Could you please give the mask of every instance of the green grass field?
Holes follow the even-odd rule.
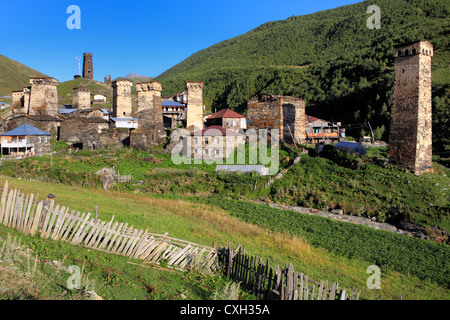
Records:
[[[95,206],[99,206],[99,217],[103,220],[108,220],[114,215],[116,221],[125,221],[139,228],[146,228],[155,233],[169,232],[171,236],[207,245],[214,243],[225,245],[232,241],[246,247],[248,253],[270,259],[272,265],[284,266],[291,260],[295,269],[306,274],[317,281],[323,280],[338,281],[341,288],[357,288],[362,290],[361,299],[377,299],[380,294],[386,299],[439,299],[450,299],[448,287],[448,247],[423,240],[405,237],[403,241],[408,245],[414,244],[417,254],[408,261],[399,260],[400,268],[385,262],[398,260],[398,256],[385,255],[383,262],[351,250],[365,242],[370,251],[371,240],[379,252],[388,252],[408,248],[399,239],[388,233],[336,222],[317,217],[292,217],[292,213],[266,211],[261,207],[252,207],[252,204],[229,202],[225,200],[210,200],[190,198],[182,199],[176,196],[162,196],[142,195],[125,192],[109,192],[93,188],[69,186],[64,184],[8,179],[11,188],[17,188],[26,193],[39,193],[42,200],[47,193],[55,193],[57,203],[84,212],[92,212]],[[176,274],[167,271],[140,269],[121,258],[39,238],[22,237],[24,243],[38,255],[40,260],[55,260],[82,265],[84,260],[99,289],[97,294],[107,299],[123,298],[128,299],[179,299],[181,293],[191,299],[209,299],[215,289],[210,285],[217,282],[216,287],[221,288],[225,282],[216,278],[207,279],[195,274]],[[368,290],[366,286],[368,275],[366,271],[369,265],[382,262],[382,290]],[[442,265],[441,271],[432,269],[432,274],[414,275],[409,264],[418,264],[425,267],[432,265],[427,256],[426,248],[435,248],[440,254],[435,256],[435,265]],[[148,295],[128,284],[133,283],[139,288],[139,276],[146,276],[145,284],[159,288],[154,294]],[[196,282],[200,288],[184,291],[179,288],[189,288]],[[0,236],[4,238],[6,232],[15,233],[2,227]],[[379,239],[383,240],[383,248],[379,248]],[[346,238],[352,234],[357,238]],[[1,178],[2,185],[7,178]],[[320,229],[320,235],[313,236]],[[297,218],[300,227],[296,227]],[[107,273],[109,269],[117,271]],[[356,242],[360,235],[364,236]]]

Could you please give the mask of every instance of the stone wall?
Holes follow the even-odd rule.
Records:
[[[72,104],[73,108],[78,109],[87,109],[91,108],[91,93],[89,88],[79,87],[81,88],[74,88],[72,89],[73,93]]]
[[[133,83],[127,80],[119,80],[112,83],[113,91],[113,117],[132,117],[132,100],[131,89]]]
[[[83,118],[80,117],[76,118],[72,118],[65,120],[60,129],[60,140],[73,144],[82,143],[84,149],[92,149],[101,147],[100,134],[103,132],[101,131],[109,128],[109,124],[106,120],[102,119],[90,118]]]
[[[433,54],[433,45],[426,40],[418,42],[394,46],[395,70],[395,78],[393,90],[393,106],[392,104],[388,155],[391,162],[410,170],[417,174],[433,171],[432,166],[432,104],[431,95],[432,91],[431,84],[431,58]]]
[[[50,154],[52,150],[49,136],[33,136],[29,137],[34,144],[35,146],[35,156],[39,156],[38,157],[42,156],[46,154]]]
[[[48,77],[48,78],[30,78],[31,90],[29,106],[29,115],[43,115],[58,116],[59,112],[58,102],[57,87],[58,83],[59,83],[56,79]]]
[[[61,124],[62,120],[51,116],[41,115],[22,115],[11,119],[7,122],[6,126],[6,131],[12,130],[24,124],[28,124],[33,126],[41,130],[51,134],[54,139],[58,139],[59,128]]]
[[[292,143],[292,136],[296,142],[301,143],[306,140],[306,127],[305,102],[298,98],[286,96],[280,96],[262,93],[255,96],[248,100],[247,105],[247,128],[256,130],[261,129],[279,129],[280,139]]]
[[[186,124],[186,128],[190,131],[195,131],[203,129],[203,82],[187,82],[186,85],[187,85],[188,99],[187,103]]]
[[[15,108],[22,108],[23,106],[23,98],[24,94],[23,90],[19,90],[21,91],[12,91],[11,97],[12,99],[12,107]]]

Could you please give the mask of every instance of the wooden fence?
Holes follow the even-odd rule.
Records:
[[[240,282],[243,287],[252,292],[259,298],[265,300],[359,300],[360,291],[356,296],[356,289],[354,289],[349,296],[345,289],[338,290],[338,283],[332,282],[329,286],[328,281],[321,281],[320,284],[315,281],[308,278],[308,276],[294,271],[292,263],[282,270],[278,265],[274,269],[269,266],[269,260],[264,264],[261,258],[251,256],[245,253],[245,250],[238,246],[233,250],[229,245],[226,247],[220,247],[218,251],[218,257],[219,265],[223,268],[223,272],[229,277],[234,280]]]
[[[44,238],[65,241],[75,245],[83,246],[106,252],[142,260],[144,263],[165,264],[176,269],[185,270],[192,268],[198,268],[207,272],[214,271],[217,267],[217,248],[209,247],[182,240],[169,237],[167,233],[163,235],[149,233],[148,230],[137,229],[127,223],[114,222],[114,217],[108,222],[92,217],[90,213],[83,213],[72,211],[63,206],[55,205],[54,200],[40,201],[33,194],[26,195],[17,190],[8,190],[8,182],[6,181],[1,199],[0,210],[0,223],[8,227],[14,228],[26,235],[40,234]]]
[[[137,229],[127,223],[114,222],[114,217],[108,222],[97,219],[96,215],[91,218],[91,213],[69,212],[69,208],[57,206],[52,200],[40,201],[32,194],[26,195],[17,190],[8,190],[8,182],[6,181],[0,203],[0,223],[8,227],[14,228],[26,235],[40,234],[44,238],[63,241],[76,245],[87,247],[97,250],[141,260],[145,263],[164,264],[175,269],[186,270],[197,268],[207,273],[217,271],[220,267],[227,276],[236,281],[240,282],[243,287],[253,292],[258,298],[266,300],[347,300],[359,299],[360,291],[357,296],[354,288],[349,298],[345,289],[338,291],[338,285],[335,281],[328,286],[328,281],[318,283],[308,278],[308,276],[294,271],[292,264],[283,269],[277,266],[273,269],[267,260],[266,264],[259,258],[250,256],[239,246],[233,250],[230,246],[218,248],[205,246],[179,239],[168,237],[168,233],[161,235],[149,233],[148,230]]]

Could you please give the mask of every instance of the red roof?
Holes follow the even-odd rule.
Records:
[[[318,118],[311,116],[307,115],[307,122],[310,123],[318,121],[324,121],[326,120],[322,120]]]
[[[207,118],[208,119],[229,118],[246,118],[240,114],[229,109],[224,109],[220,111]]]
[[[229,129],[224,128],[220,126],[210,126],[200,131],[194,132],[189,135],[194,136],[194,135],[198,136],[243,136],[243,134],[234,131]]]

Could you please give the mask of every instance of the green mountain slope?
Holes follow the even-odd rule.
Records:
[[[72,98],[73,94],[72,89],[79,87],[86,87],[90,89],[91,95],[99,94],[104,95],[107,99],[107,104],[103,107],[110,107],[112,104],[112,98],[113,92],[112,87],[104,83],[93,80],[81,78],[76,79],[60,83],[57,88],[58,96],[58,100],[59,104],[72,104]]]
[[[11,91],[20,90],[25,87],[29,85],[29,78],[34,77],[47,76],[43,74],[5,56],[0,55],[0,95],[11,95]]]
[[[378,0],[364,2],[303,16],[295,16],[283,21],[269,22],[243,35],[217,44],[193,55],[156,78],[163,86],[163,95],[183,90],[186,81],[205,81],[204,101],[208,108],[213,107],[219,109],[227,107],[245,113],[247,99],[259,92],[290,95],[305,99],[309,114],[344,123],[360,125],[349,130],[350,134],[357,137],[366,133],[367,127],[361,124],[369,121],[376,132],[377,138],[387,138],[389,124],[393,77],[393,62],[392,51],[395,44],[424,39],[431,41],[434,45],[433,71],[434,121],[439,130],[435,130],[435,146],[439,151],[448,146],[449,126],[444,120],[448,117],[450,51],[448,45],[450,1],[444,0]],[[381,8],[381,29],[368,29],[366,23],[371,14],[366,11],[371,4]]]

